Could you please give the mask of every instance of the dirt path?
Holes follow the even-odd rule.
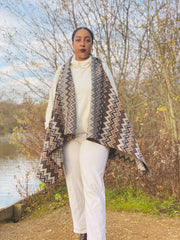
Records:
[[[180,218],[171,218],[164,216],[153,216],[149,215],[145,216],[143,214],[137,213],[117,212],[107,211],[107,240],[180,240]],[[69,206],[66,206],[54,211],[53,213],[42,216],[39,218],[28,219],[17,223],[0,223],[0,240],[67,240],[78,240],[79,236],[72,233],[72,224]]]

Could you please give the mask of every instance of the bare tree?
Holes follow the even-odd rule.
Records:
[[[2,31],[4,38],[9,45],[6,50],[7,60],[16,70],[15,75],[8,75],[8,78],[15,78],[19,81],[23,81],[29,89],[40,97],[46,98],[55,72],[58,66],[66,61],[72,53],[71,44],[71,34],[76,27],[83,26],[87,26],[92,29],[95,35],[94,54],[107,63],[115,79],[119,96],[127,110],[128,115],[133,125],[138,136],[146,138],[149,145],[150,138],[155,145],[154,136],[156,129],[165,131],[167,133],[171,132],[172,141],[177,142],[178,136],[178,131],[177,126],[179,122],[177,115],[179,112],[177,105],[179,98],[179,90],[178,86],[179,72],[178,62],[179,50],[179,37],[178,33],[179,15],[179,4],[177,0],[158,1],[144,0],[140,2],[135,0],[95,0],[91,1],[83,0],[71,0],[67,1],[51,0],[28,1],[22,0],[7,0],[2,2],[17,19],[19,23],[18,27],[10,31],[7,28]],[[150,131],[150,122],[153,127],[153,131]]]

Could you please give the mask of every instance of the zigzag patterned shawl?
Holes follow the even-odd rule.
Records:
[[[126,160],[131,158],[136,161],[138,169],[145,171],[149,170],[143,158],[134,134],[122,105],[110,83],[110,82],[102,66],[101,62],[98,58],[92,57],[92,61],[91,66],[92,70],[92,85],[91,104],[88,125],[87,139],[93,141],[97,142],[112,149],[114,149]],[[71,68],[71,57],[70,60],[63,66],[58,80],[55,97],[51,120],[50,121],[49,126],[46,131],[44,145],[38,170],[38,176],[43,182],[51,184],[55,182],[58,179],[64,158],[63,157],[63,147],[65,143],[75,137],[76,123],[75,89],[72,77]]]

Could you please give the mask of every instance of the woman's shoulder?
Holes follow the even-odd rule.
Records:
[[[56,70],[56,73],[61,71],[64,65],[64,64],[60,65],[59,65]]]
[[[99,57],[92,56],[93,58],[100,62],[101,62],[102,65],[104,69],[109,69],[107,64],[106,61],[103,60]]]
[[[116,94],[117,95],[118,95],[115,82],[113,77],[112,73],[109,68],[106,61],[102,60],[99,58],[98,58],[101,63],[104,70],[107,76],[110,81],[111,85],[113,88]]]

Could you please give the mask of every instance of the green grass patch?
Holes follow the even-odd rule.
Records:
[[[106,189],[106,203],[107,209],[115,211],[122,211],[139,212],[153,214],[167,213],[170,216],[179,216],[180,218],[180,202],[177,198],[176,196],[170,197],[166,200],[162,200],[154,198],[155,197],[148,196],[143,192],[140,190],[133,191],[132,187],[128,187],[126,190],[110,189]]]
[[[134,190],[131,186],[124,190],[117,189],[112,189],[106,188],[106,205],[108,210],[115,211],[122,211],[135,212],[139,212],[147,214],[162,214],[160,213],[166,214],[172,217],[175,216],[180,216],[180,200],[178,200],[176,196],[170,197],[167,199],[159,199],[148,195],[141,190]],[[29,204],[27,204],[26,211],[26,216],[31,217],[40,217],[68,204],[69,202],[68,198],[67,189],[65,185],[58,184],[60,185],[56,188],[49,192],[47,190],[44,192],[34,196]]]
[[[35,195],[31,197],[29,203],[26,204],[25,214],[26,212],[25,218],[28,217],[32,217],[30,218],[36,217],[40,217],[46,214],[50,213],[56,209],[57,209],[68,204],[69,200],[68,199],[67,189],[66,186],[61,186],[59,183],[59,186],[55,189],[49,192],[46,190],[41,193]]]

